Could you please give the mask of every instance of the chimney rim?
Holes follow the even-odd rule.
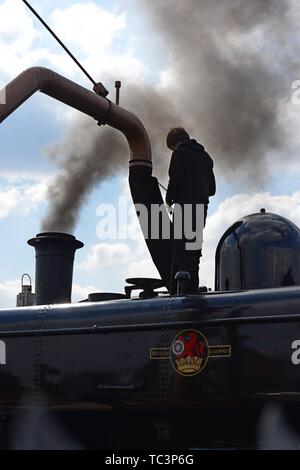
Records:
[[[30,245],[34,247],[44,241],[56,241],[56,240],[68,242],[68,243],[73,242],[77,250],[78,249],[84,247],[84,243],[79,240],[77,240],[75,236],[67,233],[61,232],[54,232],[49,231],[45,232],[41,232],[36,235],[36,237],[32,238],[26,242]]]

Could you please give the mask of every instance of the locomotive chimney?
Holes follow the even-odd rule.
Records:
[[[36,251],[36,272],[35,277],[36,305],[41,305],[53,303],[67,303],[71,302],[71,297],[73,270],[73,264],[75,251],[83,246],[82,242],[77,240],[74,236],[68,234],[56,232],[44,232],[29,240],[28,244],[34,247]]]

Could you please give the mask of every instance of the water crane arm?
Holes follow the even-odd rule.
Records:
[[[23,72],[5,87],[5,103],[0,104],[0,123],[4,120],[36,92],[40,91],[92,117],[99,122],[104,122],[110,126],[122,132],[125,136],[128,142],[130,149],[130,166],[141,165],[152,168],[151,157],[151,148],[148,135],[141,121],[132,113],[102,97],[66,78],[46,68],[40,67],[32,67]]]
[[[125,136],[128,142],[130,150],[129,173],[129,181],[133,203],[141,204],[148,209],[148,228],[152,227],[151,216],[151,208],[153,204],[159,206],[164,205],[159,188],[157,179],[151,176],[152,172],[151,149],[148,135],[141,121],[132,113],[87,89],[46,68],[36,67],[27,69],[5,87],[5,103],[0,104],[0,123],[11,114],[38,90],[76,109],[93,118],[99,123],[104,123],[122,132]],[[148,233],[144,234],[148,248],[153,261],[166,286],[169,282],[172,249],[171,240],[159,237],[158,239],[150,237]],[[166,223],[170,223],[168,216]]]

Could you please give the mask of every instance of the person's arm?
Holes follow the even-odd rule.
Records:
[[[169,170],[169,182],[166,195],[166,204],[171,205],[176,197],[176,195],[180,191],[182,179],[182,167],[181,160],[182,156],[180,154],[179,150],[174,150],[172,154]]]
[[[216,183],[214,174],[213,169],[214,164],[212,159],[209,154],[205,151],[206,154],[208,158],[209,170],[209,185],[208,183],[209,196],[211,196],[215,195],[216,191]]]
[[[212,165],[210,174],[209,187],[209,196],[214,196],[216,192],[216,183],[214,174],[213,169],[213,165]]]

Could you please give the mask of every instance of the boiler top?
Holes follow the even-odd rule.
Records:
[[[254,289],[296,285],[300,285],[300,231],[297,226],[285,218],[275,214],[262,212],[242,217],[228,229],[221,238],[216,251],[215,290],[233,290]]]

